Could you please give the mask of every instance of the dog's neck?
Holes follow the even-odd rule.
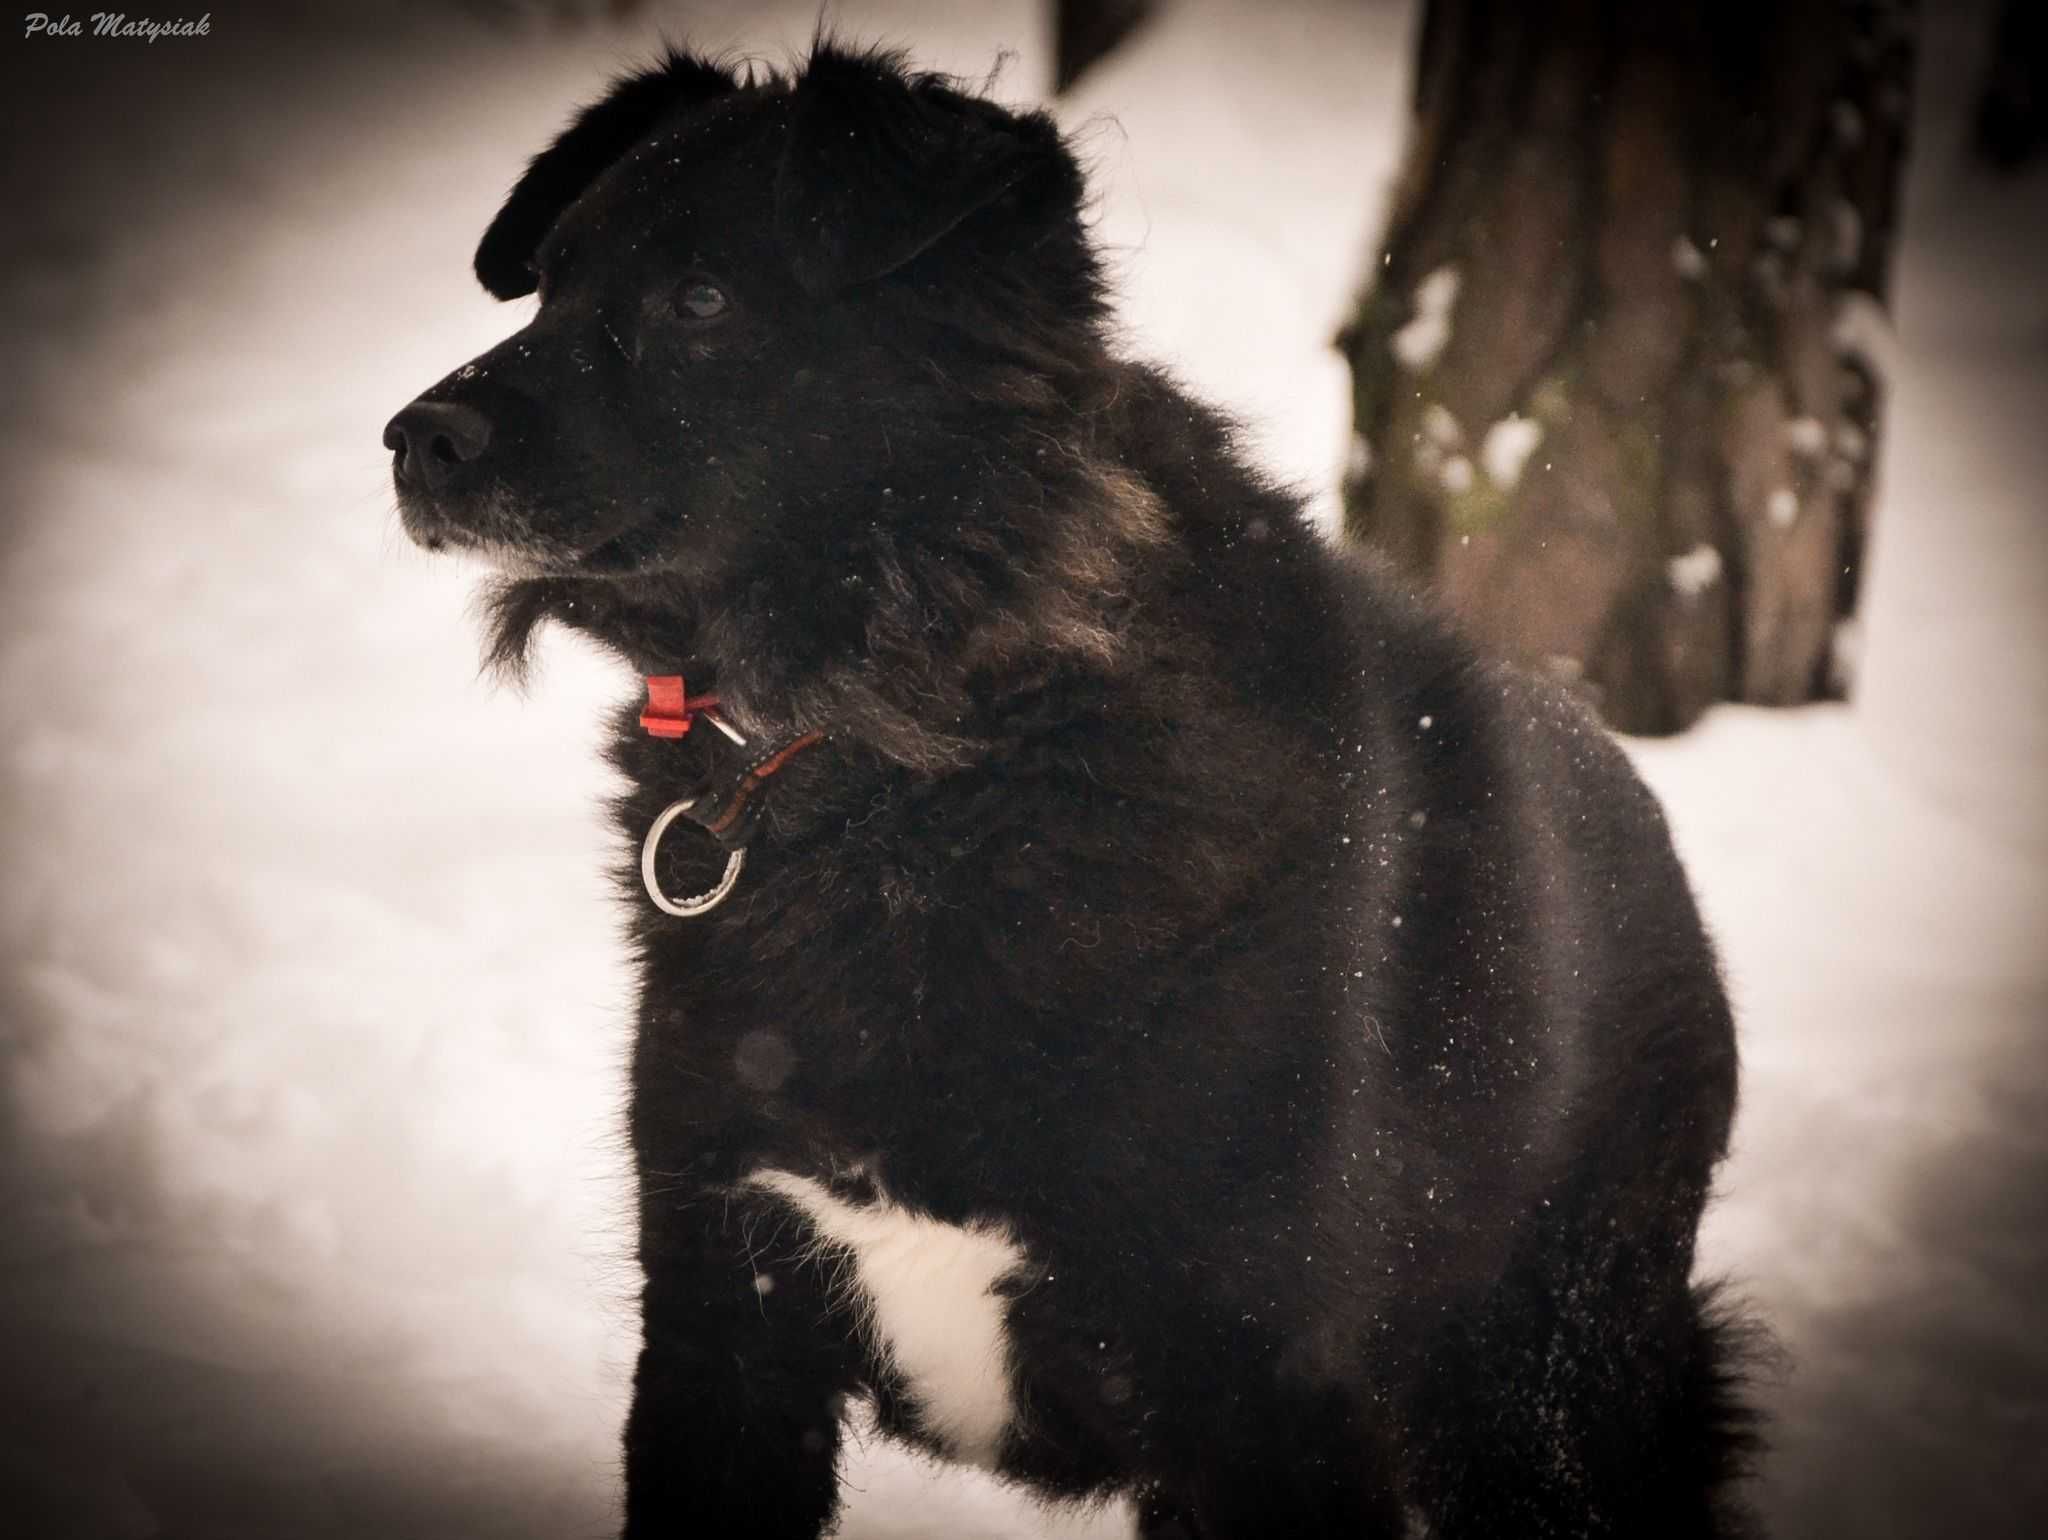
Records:
[[[695,690],[717,690],[724,718],[751,743],[776,744],[819,730],[908,770],[937,774],[973,763],[1003,734],[1001,702],[1059,675],[1105,677],[1121,673],[1142,606],[1134,602],[1138,572],[1159,570],[1159,554],[1173,539],[1158,499],[1141,480],[1112,464],[1072,455],[1054,469],[1032,466],[1035,500],[1019,513],[905,531],[849,513],[845,526],[859,533],[826,565],[766,557],[722,582],[694,583],[660,572],[621,578],[542,577],[511,581],[491,597],[492,658],[506,673],[520,674],[539,623],[551,619],[585,635],[621,658],[638,675],[681,675]]]

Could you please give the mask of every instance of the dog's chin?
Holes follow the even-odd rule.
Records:
[[[632,662],[638,673],[674,672],[695,631],[701,595],[685,577],[671,568],[634,565],[618,571],[592,570],[588,565],[522,570],[496,565],[476,595],[476,611],[484,626],[484,668],[508,684],[521,685],[531,676],[537,635],[546,621],[565,625]],[[693,670],[693,678],[705,672],[701,662]]]
[[[450,540],[438,547],[440,553],[454,556],[497,577],[509,580],[535,579],[564,575],[574,569],[528,549],[504,542],[487,540],[458,541]]]
[[[509,579],[577,574],[582,568],[582,554],[568,543],[536,537],[524,528],[526,521],[493,517],[497,510],[486,507],[482,517],[462,517],[431,501],[402,494],[400,498],[401,524],[414,545],[432,554],[458,557]]]
[[[455,556],[483,569],[486,578],[475,594],[475,609],[484,631],[484,669],[510,685],[524,684],[532,673],[537,634],[550,619],[568,625],[625,654],[638,655],[637,641],[669,630],[677,605],[689,612],[708,568],[701,551],[678,548],[677,531],[651,521],[610,530],[585,545],[535,537],[524,527],[531,521],[502,519],[503,507],[486,504],[473,521],[425,499],[401,497],[401,519],[412,543],[433,554]],[[500,530],[512,521],[523,527],[510,539]]]

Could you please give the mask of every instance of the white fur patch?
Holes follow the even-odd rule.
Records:
[[[803,1213],[823,1238],[851,1253],[853,1276],[847,1281],[875,1350],[888,1358],[902,1378],[923,1426],[957,1458],[991,1466],[1013,1414],[1003,1300],[993,1292],[998,1282],[1024,1265],[1026,1255],[1005,1226],[985,1219],[962,1228],[911,1212],[884,1196],[874,1203],[848,1203],[816,1180],[778,1169],[762,1169],[748,1176],[746,1183],[778,1194]]]

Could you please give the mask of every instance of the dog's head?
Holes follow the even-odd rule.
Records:
[[[934,469],[975,455],[976,412],[1029,410],[1100,316],[1099,277],[1080,222],[1081,174],[1049,118],[1012,112],[886,56],[820,44],[797,72],[744,77],[683,53],[621,81],[532,162],[480,244],[475,265],[484,287],[503,300],[539,293],[538,311],[520,332],[431,387],[386,426],[404,525],[423,547],[467,549],[541,590],[658,580],[697,589],[753,568],[823,559],[891,486],[931,485]]]

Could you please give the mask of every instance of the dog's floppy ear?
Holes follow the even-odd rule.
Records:
[[[700,59],[671,48],[657,66],[620,78],[606,97],[583,110],[550,147],[534,158],[482,238],[475,257],[475,271],[484,288],[501,301],[533,293],[537,281],[531,265],[537,249],[564,210],[604,171],[650,132],[673,109],[710,100],[737,88],[733,77]]]
[[[936,77],[907,75],[894,55],[849,53],[822,42],[814,51],[793,95],[793,117],[775,188],[777,234],[798,281],[818,295],[888,274],[924,252],[1059,153],[1056,132],[1046,120],[1014,117],[993,105],[953,90]]]

